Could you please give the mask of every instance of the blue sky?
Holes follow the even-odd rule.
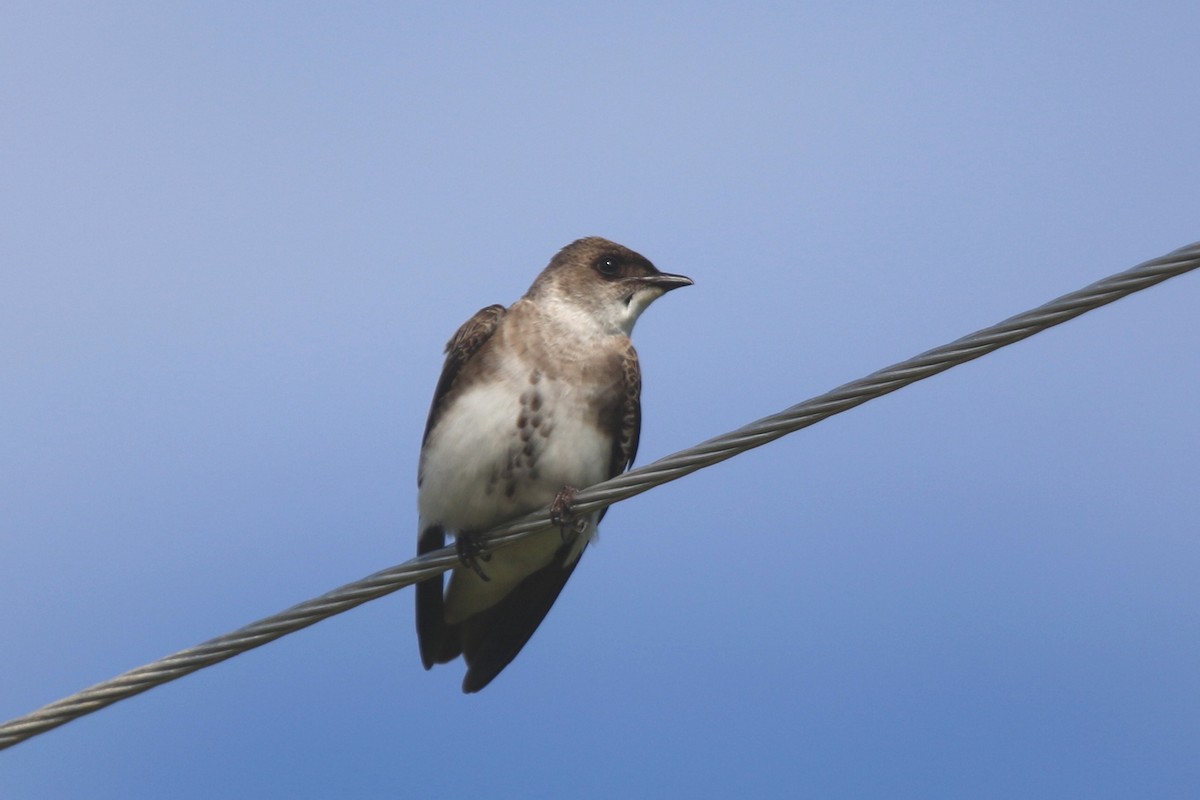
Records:
[[[415,458],[445,340],[479,306],[515,300],[558,247],[581,235],[606,235],[697,281],[648,310],[635,333],[645,376],[642,464],[1200,238],[1196,10],[1183,3],[1115,4],[606,4],[10,4],[0,12],[0,269],[0,620],[2,720],[410,557],[415,545]],[[461,666],[421,670],[406,590],[0,753],[0,796],[18,798],[438,796],[1189,797],[1200,791],[1200,544],[1198,382],[1200,276],[1189,275],[616,507],[556,607],[519,659],[480,696],[460,695]]]

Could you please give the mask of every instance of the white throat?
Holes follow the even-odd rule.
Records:
[[[638,318],[652,302],[663,294],[663,290],[653,286],[639,286],[626,303],[625,297],[615,298],[601,303],[584,305],[556,293],[543,297],[542,308],[557,321],[563,323],[572,330],[595,335],[630,335]]]

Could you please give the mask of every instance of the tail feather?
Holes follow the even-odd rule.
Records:
[[[435,664],[451,661],[461,653],[461,648],[458,627],[449,625],[445,622],[443,607],[444,580],[442,574],[419,582],[416,586],[416,625],[420,652],[423,665],[427,671]],[[445,532],[440,526],[432,526],[422,531],[418,541],[418,555],[422,555],[445,546]]]
[[[499,603],[455,626],[461,629],[456,643],[461,650],[468,667],[462,686],[464,693],[474,693],[484,688],[516,657],[542,622],[576,567],[578,559],[568,565],[565,558],[568,548],[564,547],[552,563],[528,576]]]

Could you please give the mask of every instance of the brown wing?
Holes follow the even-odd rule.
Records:
[[[446,359],[434,395],[422,442],[423,447],[445,407],[446,401],[462,368],[493,334],[507,310],[501,305],[492,305],[480,310],[458,329],[446,346]],[[416,612],[418,637],[423,664],[427,670],[435,663],[443,663],[456,657],[460,651],[457,635],[448,630],[443,617],[443,577],[441,575],[419,582],[416,587]],[[433,525],[418,534],[418,554],[422,555],[445,546],[445,533],[441,525]],[[418,487],[423,480],[420,469],[418,475]]]
[[[483,308],[462,325],[446,345],[446,359],[434,395],[422,442],[424,444],[444,409],[444,401],[462,368],[479,349],[493,334],[506,312],[506,308],[498,304]]]
[[[621,357],[623,388],[619,404],[618,436],[615,436],[609,477],[613,477],[627,470],[633,463],[638,448],[641,422],[640,397],[641,384],[640,367],[637,354],[630,342]]]
[[[615,432],[608,475],[609,479],[620,474],[631,466],[635,458],[639,443],[641,420],[640,400],[641,380],[638,356],[630,341],[618,357],[621,377],[620,385],[615,388],[615,395],[606,407],[604,423]],[[598,522],[602,520],[607,512],[607,508],[600,512]]]

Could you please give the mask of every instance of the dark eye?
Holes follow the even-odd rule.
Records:
[[[605,256],[598,259],[595,263],[594,268],[601,274],[606,277],[616,277],[620,271],[620,263],[616,258],[609,256]]]

